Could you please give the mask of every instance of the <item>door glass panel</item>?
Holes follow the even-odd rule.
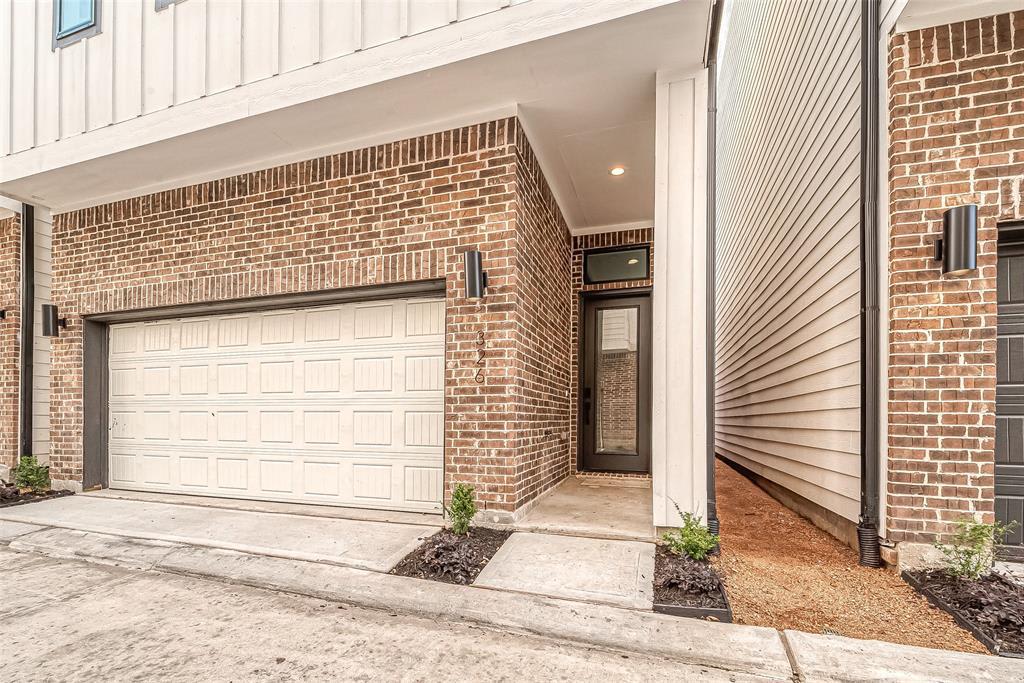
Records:
[[[638,339],[638,309],[634,307],[601,309],[597,311],[597,337],[599,341],[596,356],[595,380],[596,400],[596,451],[601,452],[610,452],[633,455],[637,453],[638,442],[637,437],[639,350]]]

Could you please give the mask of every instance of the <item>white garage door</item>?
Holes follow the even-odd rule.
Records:
[[[443,475],[444,301],[436,299],[402,299],[318,307],[111,325],[109,343],[110,484],[112,488],[407,510],[440,510]]]

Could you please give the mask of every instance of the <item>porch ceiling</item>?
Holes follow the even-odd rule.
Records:
[[[656,72],[701,69],[710,0],[683,1],[443,66],[104,156],[26,176],[4,173],[9,179],[0,184],[0,193],[61,211],[129,197],[504,116],[519,115],[573,232],[652,224],[654,205],[654,114]],[[619,164],[627,169],[623,176],[611,177],[608,168]]]

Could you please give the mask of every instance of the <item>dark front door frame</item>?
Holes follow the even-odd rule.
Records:
[[[650,473],[651,447],[651,289],[647,287],[621,290],[581,293],[581,314],[578,385],[578,470],[587,471]],[[635,304],[639,309],[638,332],[639,361],[637,391],[638,400],[637,429],[638,455],[630,456],[613,453],[598,454],[595,449],[596,403],[593,399],[593,375],[596,359],[596,323],[598,310],[618,307],[624,304]]]

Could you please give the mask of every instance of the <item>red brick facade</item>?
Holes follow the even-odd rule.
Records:
[[[993,516],[994,487],[996,304],[996,227],[999,220],[1024,217],[1024,11],[896,35],[890,45],[890,285],[889,388],[888,539],[895,541],[933,542],[947,532],[953,519],[976,513],[989,522]],[[933,256],[933,244],[941,232],[943,210],[970,202],[979,206],[978,272],[963,278],[943,278]]]
[[[569,233],[516,119],[506,119],[293,164],[59,215],[54,219],[53,295],[70,327],[53,343],[51,472],[56,480],[82,478],[82,315],[269,295],[444,278],[447,310],[445,471],[448,485],[455,481],[472,483],[484,510],[514,511],[567,474],[569,461],[570,327]],[[486,298],[480,303],[464,299],[462,252],[479,248],[490,280]],[[482,383],[475,382],[480,332],[486,348]]]
[[[517,497],[520,505],[527,503],[566,477],[570,470],[570,430],[574,412],[571,402],[571,387],[575,385],[575,362],[571,352],[571,320],[572,298],[570,269],[571,245],[568,229],[536,159],[520,127],[517,137],[516,214],[517,236],[516,262],[518,266],[516,288],[520,313],[516,335],[519,418],[522,428],[516,447],[520,458]]]
[[[573,302],[571,324],[571,351],[573,359],[580,359],[580,336],[583,323],[582,293],[649,287],[653,286],[654,261],[653,228],[645,228],[575,236],[572,245],[572,290]],[[586,250],[613,247],[627,247],[629,246],[650,246],[649,271],[651,278],[644,280],[598,284],[585,284],[583,277],[583,256]],[[579,444],[578,424],[576,412],[574,408],[571,431],[572,472],[579,472],[578,452]],[[574,369],[574,380],[571,384],[572,398],[571,403],[574,407],[578,405],[578,372]],[[632,477],[650,477],[646,474],[623,474],[605,475],[601,476]]]
[[[6,318],[0,321],[0,465],[15,466],[17,458],[19,429],[20,366],[19,358],[20,300],[21,231],[19,218],[16,216],[0,220],[0,310],[6,310]]]

